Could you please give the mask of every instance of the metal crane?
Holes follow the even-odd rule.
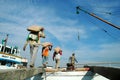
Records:
[[[80,10],[96,18],[102,21],[102,22],[106,23],[111,26],[119,30],[120,30],[120,27],[113,24],[105,20],[104,20],[101,18],[97,16],[93,13],[91,13],[81,8],[79,7],[81,6],[77,6],[76,9],[76,13],[79,14],[79,10]]]

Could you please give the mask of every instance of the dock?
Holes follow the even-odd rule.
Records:
[[[27,78],[29,78],[40,73],[42,73],[42,69],[40,68],[27,68],[23,69],[18,69],[4,70],[0,70],[0,80],[23,80]]]

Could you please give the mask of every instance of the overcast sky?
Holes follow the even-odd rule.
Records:
[[[68,61],[69,56],[74,52],[79,63],[96,62],[120,62],[120,30],[117,29],[107,24],[102,22],[91,16],[79,10],[80,14],[76,14],[76,7],[79,6],[83,9],[95,14],[100,17],[112,23],[117,26],[120,26],[120,1],[118,0],[0,0],[0,40],[4,39],[6,36],[6,34],[9,34],[8,45],[13,46],[17,46],[20,48],[21,52],[21,56],[26,57],[29,61],[30,56],[29,51],[29,46],[27,46],[25,53],[22,49],[29,32],[26,30],[28,26],[35,25],[43,26],[45,29],[46,38],[45,39],[41,39],[41,42],[49,42],[53,43],[53,49],[56,48],[54,47],[60,46],[63,51],[63,54],[61,58],[61,65],[65,65]],[[37,56],[36,62],[36,66],[40,66],[42,61],[41,60],[41,49],[42,47],[40,45],[39,50]],[[49,58],[49,65],[54,65],[54,63],[52,59],[53,50],[50,53]]]

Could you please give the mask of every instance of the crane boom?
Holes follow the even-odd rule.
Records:
[[[117,26],[105,20],[104,20],[101,18],[97,16],[93,13],[89,13],[89,12],[84,10],[79,7],[81,6],[77,6],[76,9],[77,13],[79,13],[78,9],[79,10],[80,10],[96,18],[104,22],[105,23],[106,23],[111,26],[119,30],[120,30],[120,27]]]

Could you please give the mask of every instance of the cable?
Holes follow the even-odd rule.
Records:
[[[98,28],[102,30],[104,32],[109,36],[114,39],[120,40],[120,38],[117,38],[113,36],[109,33],[108,32],[108,31],[100,27],[96,24],[93,22],[89,20],[92,24],[93,24]]]
[[[103,22],[111,26],[112,27],[117,29],[120,30],[120,27],[113,24],[97,16],[93,13],[91,13],[83,9],[79,6],[77,6],[76,9],[77,14],[79,14],[79,10],[82,11],[87,14]]]
[[[104,32],[109,36],[114,39],[116,39],[120,40],[120,38],[117,38],[113,36],[109,33],[108,32],[108,31],[100,27],[96,24],[90,20],[88,21],[90,22],[96,26],[97,27]],[[78,41],[79,39],[79,33],[78,35]]]
[[[99,8],[101,9],[100,10],[102,9],[101,8],[107,8],[108,11],[96,11],[94,12],[95,11],[91,12],[91,11],[92,10],[88,9],[88,6],[80,6],[81,9],[87,9],[85,10],[89,11],[89,13],[96,13],[109,15],[112,17],[120,18],[118,17],[120,17],[119,13],[120,15],[119,7],[114,6],[116,7],[112,6],[114,7],[109,7],[105,6],[107,7],[103,6],[104,7],[98,6],[93,6],[92,7]],[[119,8],[115,10],[116,11],[111,12],[111,8]],[[91,6],[89,6],[89,9],[91,7]],[[110,9],[110,10],[109,11],[109,9]]]

